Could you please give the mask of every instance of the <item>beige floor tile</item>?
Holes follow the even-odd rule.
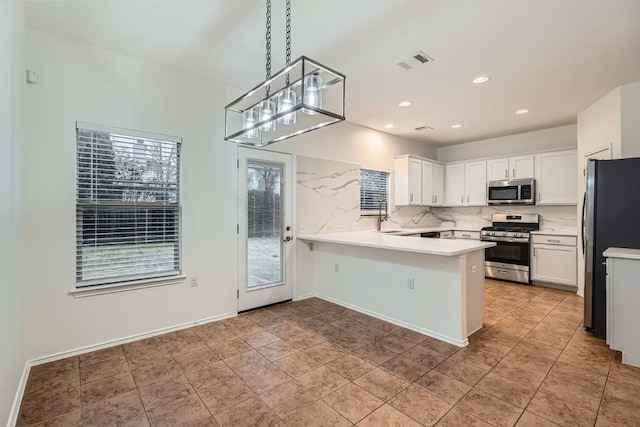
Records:
[[[159,381],[147,384],[138,388],[139,393],[146,411],[148,411],[159,406],[167,404],[173,401],[190,395],[195,392],[192,386],[184,375],[165,378]]]
[[[467,347],[462,349],[454,354],[451,358],[480,368],[486,370],[490,370],[501,360],[503,356],[494,354],[490,352]]]
[[[136,384],[138,387],[166,378],[182,375],[182,371],[179,366],[175,361],[171,359],[167,361],[162,361],[156,364],[148,365],[131,371]]]
[[[421,425],[416,421],[389,405],[385,404],[369,415],[364,419],[358,423],[358,427],[420,427]]]
[[[98,380],[126,372],[130,370],[126,357],[122,353],[121,355],[108,359],[91,364],[83,365],[80,366],[80,379],[81,383],[86,383]]]
[[[147,412],[147,416],[150,422],[153,427],[162,427],[187,426],[203,420],[210,417],[211,415],[196,393],[176,400],[171,403],[158,407]]]
[[[263,330],[251,335],[244,337],[244,341],[253,347],[256,348],[273,343],[281,339],[270,332],[266,331],[267,330]]]
[[[80,407],[70,412],[54,417],[41,422],[29,425],[31,427],[82,427],[82,420]]]
[[[250,398],[255,397],[254,392],[242,381],[239,378],[235,377],[228,380],[226,380],[208,388],[201,389],[198,394],[201,399],[206,406],[210,413],[214,415],[231,407]]]
[[[536,389],[497,375],[490,372],[474,387],[478,389],[498,398],[499,398],[520,408],[525,408],[535,393]]]
[[[280,418],[284,418],[300,407],[308,405],[318,399],[317,395],[293,380],[274,387],[267,391],[259,395],[260,399]]]
[[[452,408],[435,426],[442,427],[490,427],[491,425],[483,421],[478,418],[466,413],[461,411],[456,408]]]
[[[560,425],[569,426],[593,426],[596,420],[596,416],[597,412],[588,410],[579,406],[562,400],[556,399],[538,391],[527,408],[527,410],[548,420],[552,420]]]
[[[380,365],[380,367],[390,372],[395,375],[408,381],[413,382],[428,372],[429,368],[414,361],[399,355]]]
[[[429,372],[414,383],[423,388],[429,392],[450,404],[456,404],[471,388],[471,386],[461,382],[444,374],[438,372],[434,370]]]
[[[532,388],[538,388],[546,376],[546,372],[537,370],[533,370],[520,366],[516,361],[510,360],[508,361],[503,359],[491,372],[504,378],[506,378]]]
[[[349,383],[343,387],[324,397],[323,400],[330,406],[351,422],[356,423],[384,404],[384,402],[362,388],[353,383]]]
[[[326,366],[332,369],[342,376],[352,381],[367,373],[375,369],[376,366],[352,354],[347,354],[347,355],[329,362]]]
[[[254,349],[250,351],[241,353],[231,357],[224,359],[224,363],[232,369],[237,374],[248,372],[252,371],[271,362],[268,359]]]
[[[415,420],[426,426],[434,425],[440,419],[451,409],[452,405],[440,399],[421,388],[416,386],[411,386],[401,392],[388,402],[389,404]]]
[[[631,426],[636,426],[640,425],[640,386],[609,380],[606,385],[600,410],[600,414],[609,420],[624,424]]]
[[[333,426],[340,427],[350,427],[352,424],[345,418],[322,401],[317,401],[309,405],[296,410],[284,419],[285,423],[289,426],[322,427],[329,427]]]
[[[477,389],[473,389],[456,404],[457,409],[475,416],[490,424],[498,426],[514,426],[523,411],[522,409]]]
[[[347,354],[347,352],[327,342],[325,342],[304,350],[304,353],[311,357],[320,363],[324,364],[330,362],[343,356]]]
[[[103,362],[109,359],[120,357],[124,357],[124,354],[122,346],[115,346],[104,349],[84,354],[79,356],[79,362],[80,366],[94,364],[94,363]]]
[[[427,337],[420,345],[429,349],[433,350],[446,356],[450,356],[460,350],[460,347],[435,339],[436,338]]]
[[[623,364],[619,362],[615,362],[611,364],[610,377],[615,381],[637,386],[640,386],[640,368],[635,367]]]
[[[220,358],[224,359],[244,352],[251,351],[253,348],[241,339],[237,337],[229,339],[225,340],[214,343],[210,343],[209,346]]]
[[[87,405],[125,393],[136,390],[136,386],[131,372],[125,372],[125,373],[81,385],[81,399],[83,405]]]
[[[459,381],[471,386],[475,385],[488,371],[453,359],[449,359],[436,367],[435,370],[441,373],[451,377]]]
[[[516,425],[518,427],[552,427],[559,425],[528,411],[525,411],[521,416]]]
[[[397,353],[388,349],[377,343],[375,343],[363,347],[353,352],[353,354],[369,362],[374,365],[379,365],[389,360],[397,355]]]
[[[279,359],[275,362],[278,367],[292,376],[295,377],[302,375],[320,365],[320,363],[303,352],[299,352],[283,358]]]
[[[267,358],[272,362],[286,357],[299,352],[299,350],[291,345],[285,341],[280,340],[272,343],[258,348],[257,351]]]
[[[318,398],[325,396],[345,385],[350,381],[348,380],[326,366],[320,366],[296,378],[296,381],[308,389],[314,395]]]
[[[601,401],[602,395],[602,391],[593,390],[561,379],[553,376],[547,376],[538,390],[553,398],[560,399],[583,407],[588,410],[597,411]]]
[[[210,364],[218,362],[220,359],[218,355],[208,348],[190,353],[174,356],[174,359],[184,371],[190,371],[199,369]]]
[[[259,368],[253,371],[245,372],[240,374],[241,379],[256,393],[260,394],[276,386],[289,381],[292,379],[287,373],[281,370],[278,366],[273,363],[270,363]]]
[[[83,425],[99,427],[107,427],[119,425],[136,427],[149,425],[144,410],[143,404],[137,391],[133,391],[119,395],[82,407],[82,417]]]
[[[354,381],[354,383],[382,400],[387,401],[404,389],[409,386],[410,383],[385,371],[380,368],[376,368],[376,369],[366,374]]]
[[[411,341],[396,335],[391,334],[384,337],[376,342],[381,346],[388,350],[392,351],[397,354],[404,352],[416,345],[415,343]]]
[[[210,387],[218,383],[231,378],[235,376],[234,372],[222,361],[220,361],[209,365],[199,370],[190,371],[184,373],[194,388],[198,391],[202,389]]]
[[[317,335],[306,332],[301,333],[288,338],[286,342],[296,348],[300,350],[304,350],[311,347],[315,346],[324,342],[324,339]]]
[[[401,354],[404,357],[425,366],[430,369],[434,368],[436,366],[446,360],[447,356],[425,347],[418,345],[411,348],[405,352]]]

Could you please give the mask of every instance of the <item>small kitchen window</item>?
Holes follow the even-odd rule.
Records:
[[[377,215],[381,207],[384,211],[389,201],[390,177],[390,173],[386,171],[375,170],[371,169],[361,169],[360,173],[361,177],[360,204],[361,215]]]

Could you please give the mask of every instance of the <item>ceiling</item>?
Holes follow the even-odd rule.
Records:
[[[325,0],[292,0],[292,58],[304,54],[347,75],[346,120],[368,127],[439,146],[575,123],[577,113],[619,85],[640,80],[640,0]],[[26,1],[30,26],[97,46],[192,73],[203,75],[244,92],[264,80],[264,48],[265,4],[263,0],[89,0],[55,1]],[[284,0],[273,0],[273,71],[284,66]],[[407,71],[396,65],[421,49],[435,60]],[[473,85],[472,78],[485,74],[492,76],[487,84]],[[401,100],[412,100],[413,106],[404,109],[397,105]],[[413,128],[429,125],[435,130],[417,133]],[[514,115],[518,108],[529,108],[529,114]],[[394,129],[383,129],[385,123],[395,123]],[[463,125],[458,129],[450,128],[455,122]]]

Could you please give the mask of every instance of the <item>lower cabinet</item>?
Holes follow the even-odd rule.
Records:
[[[577,287],[577,260],[576,237],[570,236],[540,235],[532,235],[531,280],[574,287]]]

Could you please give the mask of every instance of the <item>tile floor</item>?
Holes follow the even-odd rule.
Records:
[[[604,343],[582,331],[582,299],[571,293],[486,280],[486,326],[472,337],[470,346],[461,349],[448,344],[315,298],[256,311],[242,316],[35,367],[30,374],[19,417],[18,426],[280,426],[451,426],[551,426],[555,425],[600,426],[640,426],[640,370],[623,365]]]

